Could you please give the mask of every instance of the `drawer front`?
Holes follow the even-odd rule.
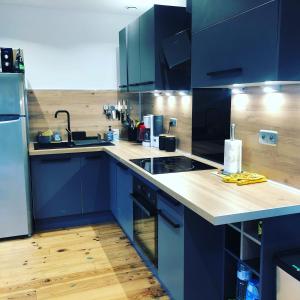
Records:
[[[270,1],[270,0],[214,0],[192,0],[192,30],[194,34],[205,28],[213,25],[240,14],[254,8],[264,4]]]
[[[160,190],[158,193],[157,200],[158,198],[158,205],[161,206],[163,205],[165,207],[169,210],[171,210],[175,213],[182,217],[183,217],[184,211],[184,206],[179,202],[175,199],[170,196],[164,192]]]
[[[159,211],[158,218],[158,272],[159,278],[168,290],[174,300],[184,300],[184,220],[180,215],[166,205],[165,202],[158,200],[158,207]]]
[[[271,80],[276,80],[277,76],[278,38],[278,2],[273,2],[230,20],[204,30],[193,36],[192,59],[192,83],[193,87],[201,87],[223,85],[228,85],[236,83],[240,83],[261,82]]]

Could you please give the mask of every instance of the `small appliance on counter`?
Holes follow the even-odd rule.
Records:
[[[163,116],[161,115],[145,115],[143,119],[145,128],[144,131],[143,146],[148,147],[152,147],[159,148],[159,137],[163,132]]]
[[[224,161],[224,173],[227,174],[232,174],[241,173],[242,171],[242,141],[240,140],[236,140],[235,137],[235,124],[232,124],[231,127],[230,134],[230,138],[229,140],[225,140]]]

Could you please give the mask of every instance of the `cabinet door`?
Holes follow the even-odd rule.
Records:
[[[192,87],[200,87],[226,85],[237,83],[245,83],[269,81],[276,80],[277,76],[278,40],[278,2],[272,2],[268,4],[235,18],[204,30],[193,36],[192,57]]]
[[[82,213],[92,213],[105,211],[109,211],[109,181],[108,176],[109,172],[108,167],[108,157],[103,153],[98,153],[92,154],[86,154],[82,157],[81,162],[82,186]]]
[[[132,176],[129,171],[128,168],[118,162],[117,167],[117,199],[118,221],[121,226],[130,239],[133,240],[133,207],[132,200],[130,195],[132,192]]]
[[[223,21],[227,19],[240,14],[246,11],[254,8],[270,1],[266,0],[226,0],[226,4],[224,0],[192,0],[192,29],[193,33],[197,33],[204,28]]]
[[[184,219],[183,214],[179,214],[178,211],[174,210],[168,205],[166,203],[166,199],[159,196],[158,201],[159,216],[158,217],[158,270],[159,278],[169,291],[173,300],[184,300]]]
[[[125,28],[119,32],[119,60],[120,84],[119,88],[124,89],[126,88],[128,84],[127,79],[127,36],[126,28]]]
[[[42,219],[65,216],[72,215],[81,214],[81,186],[80,163],[80,158],[67,156],[61,155],[63,156],[49,156],[36,159],[33,159],[31,163],[32,179],[33,206],[35,219]]]
[[[109,185],[110,191],[109,189],[110,195],[110,206],[112,213],[117,220],[119,219],[118,212],[117,207],[118,209],[117,200],[117,165],[116,161],[112,158],[110,158],[109,163],[109,181],[110,179]]]
[[[154,84],[155,78],[155,49],[154,26],[154,7],[145,13],[140,17],[140,59],[141,85],[150,85]]]
[[[139,87],[138,86],[141,80],[140,67],[140,28],[139,19],[137,19],[128,26],[128,44],[127,48],[128,54],[128,78],[129,90],[131,91],[135,91],[139,89]]]

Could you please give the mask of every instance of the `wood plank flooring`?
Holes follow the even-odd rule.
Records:
[[[168,300],[169,298],[160,286],[158,282],[139,257],[122,231],[116,224],[106,224],[104,225],[83,227],[36,234],[32,238],[0,242],[0,300],[24,300],[47,300],[51,299],[60,300],[65,299],[96,300],[130,300],[151,299]]]

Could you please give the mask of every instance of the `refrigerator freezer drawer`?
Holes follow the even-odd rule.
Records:
[[[30,234],[30,207],[29,184],[28,161],[28,155],[26,135],[26,120],[24,116],[20,118],[12,119],[5,121],[2,117],[0,123],[0,135],[1,139],[0,150],[0,238],[12,237]]]

